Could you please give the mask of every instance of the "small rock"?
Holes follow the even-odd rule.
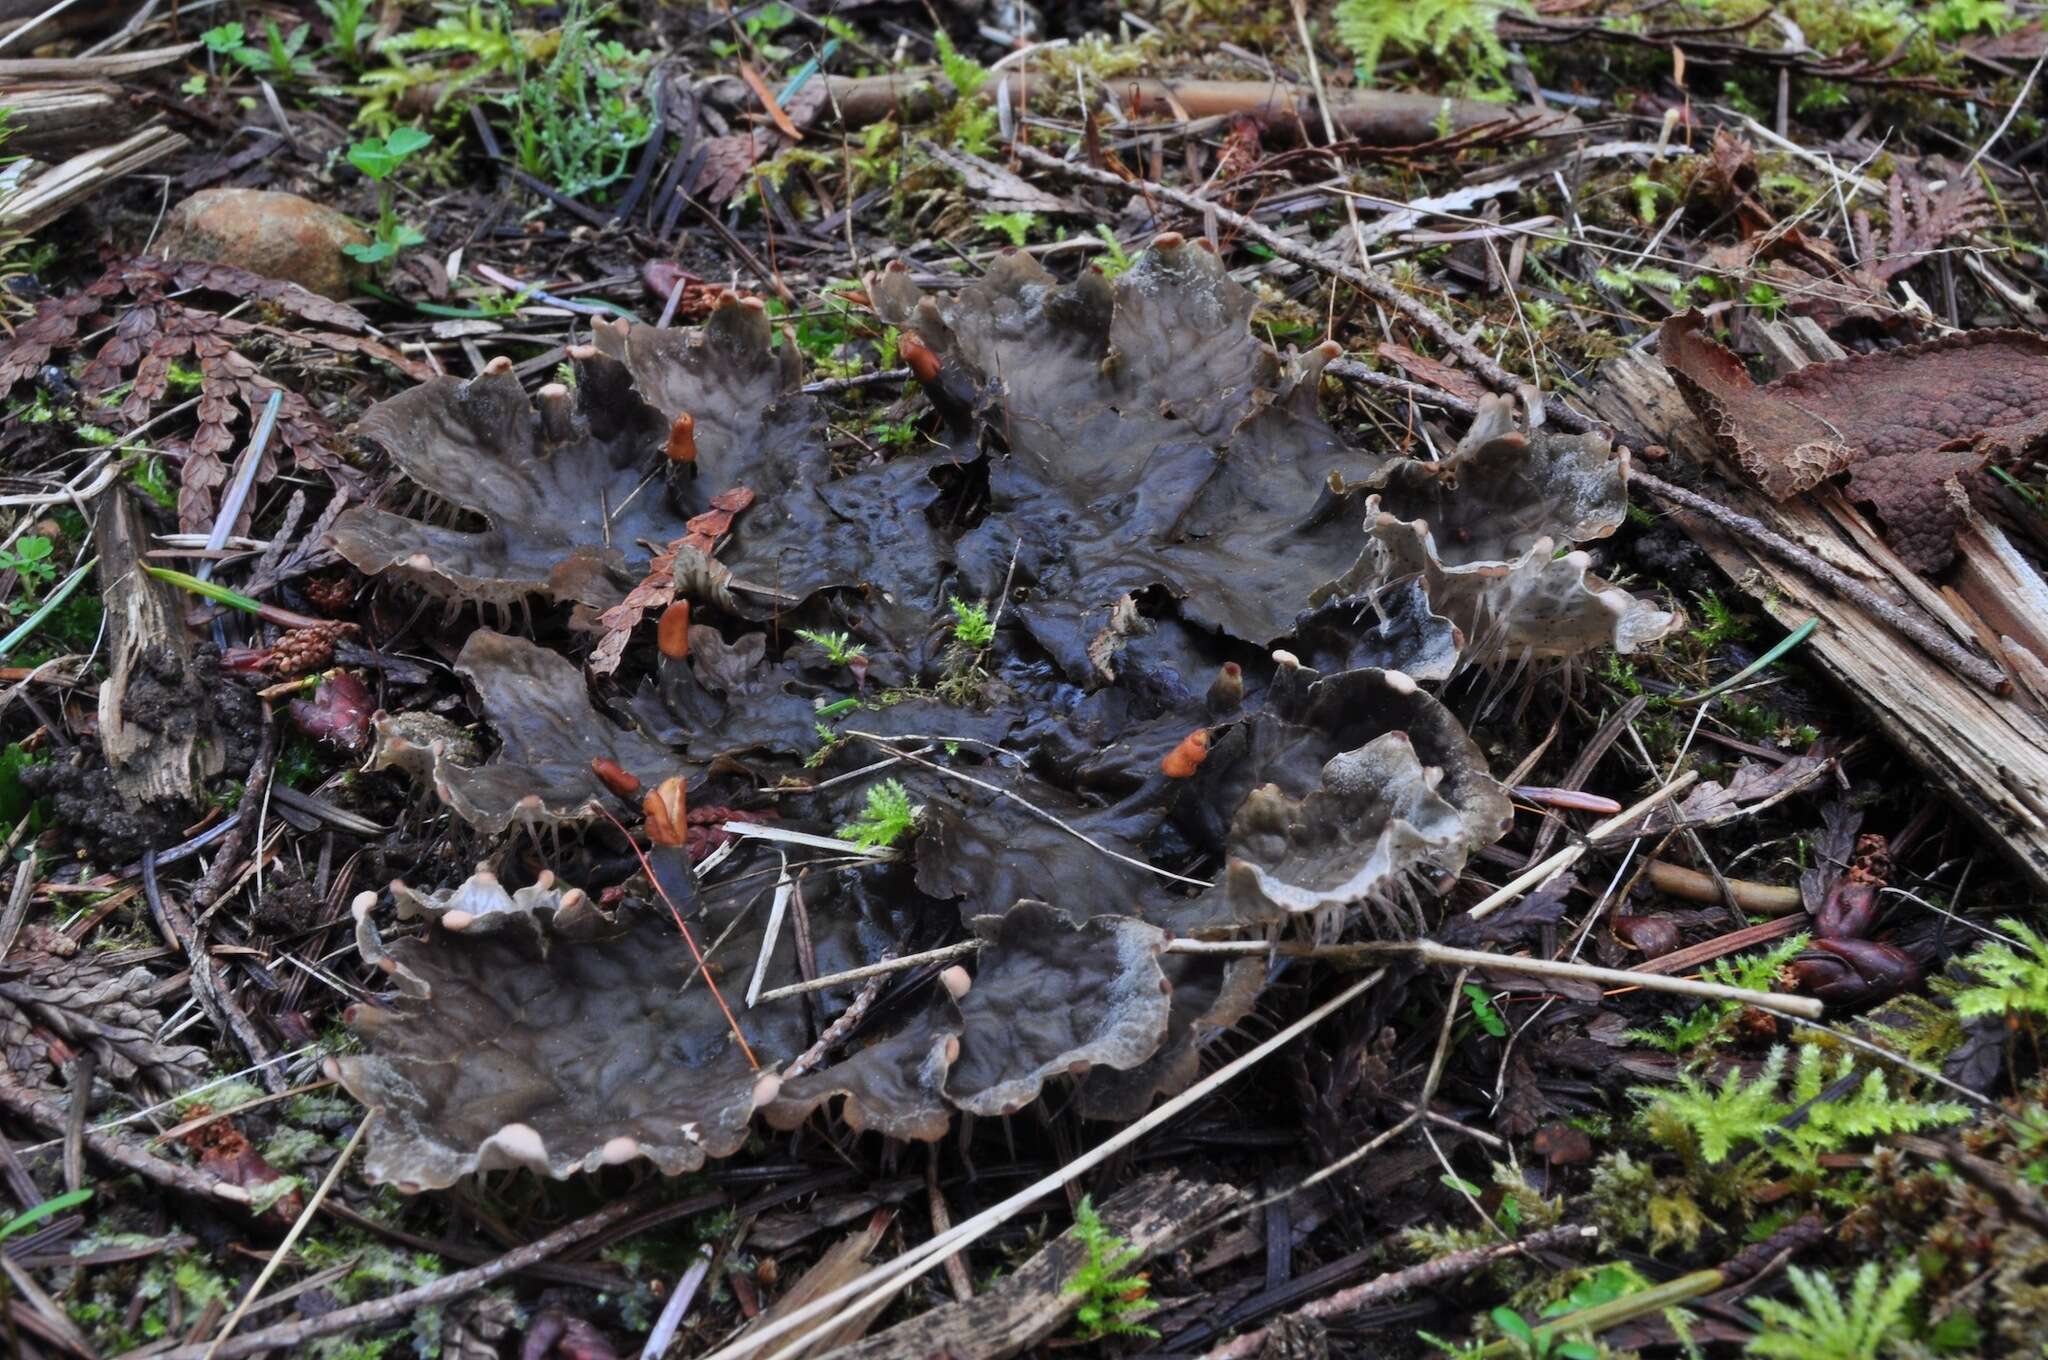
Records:
[[[344,215],[291,193],[218,187],[193,194],[172,210],[161,242],[166,258],[230,264],[270,278],[289,281],[335,300],[347,297],[356,263],[343,253],[344,246],[370,243],[370,234]]]

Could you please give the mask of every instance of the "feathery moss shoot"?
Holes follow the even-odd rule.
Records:
[[[854,821],[840,827],[837,833],[841,838],[852,841],[864,850],[893,846],[914,829],[920,809],[912,804],[907,792],[899,781],[890,778],[866,789],[863,811]]]
[[[993,641],[995,630],[993,621],[984,603],[964,601],[957,597],[951,597],[948,602],[954,616],[953,630],[956,640],[969,647],[985,647]]]
[[[1160,1332],[1135,1321],[1156,1307],[1149,1299],[1149,1279],[1144,1273],[1124,1274],[1124,1269],[1139,1259],[1140,1252],[1108,1230],[1095,1210],[1089,1197],[1084,1196],[1076,1210],[1074,1232],[1087,1250],[1087,1258],[1066,1285],[1065,1292],[1083,1296],[1075,1317],[1083,1339],[1095,1341],[1114,1336],[1158,1337]]]

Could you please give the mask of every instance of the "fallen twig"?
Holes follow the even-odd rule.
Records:
[[[1567,1246],[1599,1237],[1597,1227],[1565,1225],[1539,1231],[1517,1241],[1450,1253],[1429,1262],[1391,1272],[1310,1303],[1286,1316],[1298,1320],[1317,1320],[1342,1316],[1412,1291],[1444,1284],[1517,1255]],[[1206,1353],[1202,1360],[1243,1360],[1260,1354],[1270,1328],[1263,1328],[1241,1335]]]
[[[211,1352],[214,1360],[232,1360],[272,1349],[290,1353],[316,1338],[397,1322],[485,1287],[503,1277],[558,1254],[630,1216],[639,1207],[637,1199],[626,1198],[483,1265],[443,1277],[430,1284],[321,1315],[282,1324],[234,1338]],[[206,1345],[188,1344],[159,1354],[153,1360],[203,1360],[210,1352]]]
[[[253,1199],[247,1190],[190,1167],[163,1159],[121,1140],[88,1128],[80,1135],[86,1151],[124,1171],[133,1172],[167,1189],[219,1200],[247,1208]],[[5,1073],[0,1073],[0,1105],[53,1135],[61,1137],[67,1132],[67,1114]]]
[[[1683,773],[1644,799],[1592,828],[1581,842],[1564,848],[1528,869],[1471,908],[1468,914],[1473,919],[1480,919],[1524,894],[1537,888],[1568,868],[1602,839],[1636,822],[1658,804],[1674,797],[1700,778],[1697,770]]]
[[[1669,483],[1638,468],[1631,471],[1631,481],[1661,498],[1713,520],[1721,527],[1804,572],[1911,639],[1924,650],[1990,692],[2002,694],[2010,691],[2011,682],[2000,669],[1963,648],[1922,616],[1898,607],[1878,592],[1756,520],[1697,493]]]
[[[1647,866],[1647,881],[1658,891],[1691,901],[1719,906],[1724,900],[1719,885],[1711,874],[1654,859]],[[1767,884],[1727,878],[1725,882],[1741,910],[1754,915],[1780,916],[1803,909],[1803,900],[1797,886]]]

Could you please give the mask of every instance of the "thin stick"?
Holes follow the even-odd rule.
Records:
[[[1082,832],[1009,790],[890,746],[887,738],[860,730],[846,729],[845,735],[866,740],[897,757],[931,770],[943,777],[966,783],[1010,800],[1034,815],[1106,855],[1134,868],[1177,882],[1201,888],[1215,887],[1211,882],[1176,874],[1106,847]]]
[[[759,1002],[761,990],[779,935],[796,882],[789,873],[788,858],[782,854],[778,879],[755,968],[746,993],[745,1002],[750,1009]]]
[[[1460,1251],[1418,1265],[1392,1272],[1314,1301],[1286,1316],[1296,1319],[1324,1319],[1355,1312],[1413,1290],[1443,1284],[1512,1257],[1534,1251],[1551,1250],[1598,1237],[1599,1229],[1591,1226],[1567,1225],[1539,1231],[1513,1242]],[[1203,1355],[1202,1360],[1246,1360],[1259,1354],[1270,1329],[1262,1328],[1240,1335]]]
[[[1426,963],[1578,979],[1620,987],[1637,987],[1710,999],[1733,1001],[1807,1020],[1820,1020],[1825,1010],[1819,999],[1761,992],[1693,979],[1635,972],[1579,963],[1498,954],[1442,946],[1431,941],[1418,941],[1387,947],[1387,952],[1405,952]]]
[[[928,963],[942,962],[976,953],[982,946],[982,940],[969,940],[783,986],[760,994],[750,1005],[766,1003],[876,977],[912,969]]]
[[[1993,693],[2007,693],[2012,683],[1999,668],[1969,652],[1917,612],[1904,611],[1871,588],[1753,518],[1631,466],[1630,480],[1653,494],[1710,519],[1752,545],[1801,570],[1837,594],[1907,636],[1928,653]]]
[[[212,1360],[216,1353],[228,1340],[275,1273],[282,1265],[339,1178],[341,1173],[377,1117],[377,1110],[366,1111],[356,1130],[335,1158],[329,1170],[293,1225],[204,1353],[201,1360]]]
[[[364,1327],[400,1320],[486,1287],[505,1276],[537,1264],[617,1224],[638,1210],[641,1202],[630,1196],[485,1264],[441,1278],[425,1286],[241,1336],[220,1347],[212,1360],[235,1360],[267,1351],[293,1352],[308,1341]],[[153,1360],[203,1360],[207,1349],[193,1343],[159,1354]]]
[[[1396,311],[1435,340],[1495,390],[1512,394],[1526,384],[1460,334],[1447,320],[1368,269],[1333,260],[1267,228],[1251,218],[1180,189],[1133,177],[1129,179],[1080,163],[1070,162],[1019,142],[1012,150],[1024,161],[1077,178],[1171,202],[1193,213],[1214,214],[1217,220],[1254,239],[1278,256],[1340,279]],[[1544,399],[1549,419],[1570,432],[1584,432],[1594,427],[1588,418],[1553,395]]]
[[[864,847],[853,841],[807,833],[752,822],[727,822],[720,825],[720,831],[742,839],[754,839],[844,853],[865,860],[892,860],[899,857],[898,852],[888,847]]]
[[[642,1349],[640,1360],[658,1360],[667,1352],[704,1278],[710,1270],[715,1254],[710,1243],[704,1243],[672,1293]]]
[[[217,553],[225,546],[235,521],[239,518],[272,435],[284,392],[281,388],[272,391],[261,413],[256,431],[231,484],[221,504],[206,543],[208,553]],[[210,558],[200,564],[197,576],[202,581],[210,580],[216,563]]]
[[[1687,788],[1699,778],[1698,770],[1689,770],[1637,803],[1592,828],[1582,841],[1562,849],[1531,867],[1473,907],[1469,914],[1472,919],[1479,919],[1548,881],[1574,863],[1601,839],[1634,822],[1653,807]]]
[[[1386,974],[1383,968],[1352,985],[1286,1028],[1084,1154],[957,1227],[868,1272],[755,1333],[742,1337],[711,1355],[707,1360],[737,1360],[760,1352],[766,1344],[800,1330],[802,1334],[770,1359],[783,1360],[801,1351],[812,1331],[805,1325],[864,1290],[870,1291],[841,1310],[837,1316],[858,1316],[1004,1222],[1046,1194],[1056,1191],[1175,1117],[1304,1034],[1379,983]]]

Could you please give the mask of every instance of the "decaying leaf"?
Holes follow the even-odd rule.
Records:
[[[1954,534],[1968,516],[1972,482],[1988,462],[2013,461],[2039,451],[2048,437],[2048,339],[2030,332],[1999,330],[1960,333],[1917,345],[1808,366],[1761,387],[1753,383],[1740,358],[1707,337],[1704,318],[1689,312],[1663,324],[1658,349],[1680,390],[1742,476],[1774,499],[1783,500],[1846,470],[1849,495],[1873,505],[1899,558],[1921,573],[1938,572],[1952,560]]]
[[[1380,913],[1400,904],[1411,875],[1426,866],[1457,872],[1470,852],[1504,835],[1512,814],[1505,792],[1488,774],[1485,758],[1449,711],[1399,671],[1357,670],[1321,679],[1299,669],[1269,706],[1217,742],[1175,814],[1200,836],[1221,835],[1229,859],[1220,893],[1228,919],[1253,923],[1293,914],[1329,913],[1364,904]]]
[[[403,908],[430,920],[427,933],[384,944],[368,911],[374,894],[357,900],[358,946],[399,988],[392,1007],[355,1006],[349,1017],[370,1051],[336,1059],[335,1074],[363,1103],[383,1112],[364,1163],[371,1177],[409,1190],[440,1187],[477,1170],[520,1164],[554,1177],[645,1157],[672,1175],[738,1151],[755,1109],[777,1093],[770,1063],[788,1060],[808,1043],[801,1004],[785,1003],[746,1010],[739,1020],[758,1070],[741,1047],[667,911],[628,904],[608,918],[579,891],[548,882],[513,896],[480,874],[449,894],[397,893]],[[819,922],[815,940],[820,967],[843,968],[866,962],[852,928]],[[763,942],[758,924],[735,934],[715,960],[752,960]],[[730,912],[694,914],[701,939],[719,938]],[[795,979],[794,946],[786,933],[777,952],[779,982]]]
[[[835,1095],[847,1096],[842,1115],[856,1127],[929,1140],[944,1134],[954,1109],[1003,1114],[1029,1104],[1047,1078],[1140,1065],[1157,1052],[1168,1028],[1168,985],[1157,963],[1164,933],[1135,920],[1108,918],[1077,926],[1046,904],[1028,901],[976,924],[985,943],[959,1006],[944,998],[836,1065],[785,1084],[774,1074],[810,1043],[802,997],[733,1008],[744,1049],[668,912],[629,899],[611,916],[549,876],[514,893],[484,867],[454,891],[428,893],[393,884],[399,920],[423,919],[426,932],[386,943],[372,916],[375,893],[356,902],[358,951],[396,985],[391,1006],[356,1005],[348,1015],[368,1051],[335,1059],[331,1071],[358,1099],[381,1112],[365,1162],[370,1177],[409,1190],[441,1187],[477,1170],[523,1165],[555,1178],[643,1157],[673,1175],[738,1150],[756,1108],[788,1128]],[[816,968],[831,973],[871,960],[877,942],[904,924],[871,916],[857,894],[822,891],[808,909]],[[678,908],[710,951],[713,976],[737,974],[762,948],[761,926],[739,905],[703,905],[684,888]],[[769,986],[796,980],[796,947],[786,931],[770,959]]]
[[[1031,1103],[1048,1077],[1077,1074],[1096,1066],[1127,1070],[1155,1054],[1166,1030],[1169,986],[1157,963],[1166,938],[1158,928],[1128,918],[1098,917],[1077,928],[1047,903],[1022,900],[1001,916],[976,920],[976,934],[986,942],[977,962],[973,988],[960,1001],[964,1025],[959,1057],[949,1073],[945,1094],[962,1110],[983,1115],[1009,1114]]]

